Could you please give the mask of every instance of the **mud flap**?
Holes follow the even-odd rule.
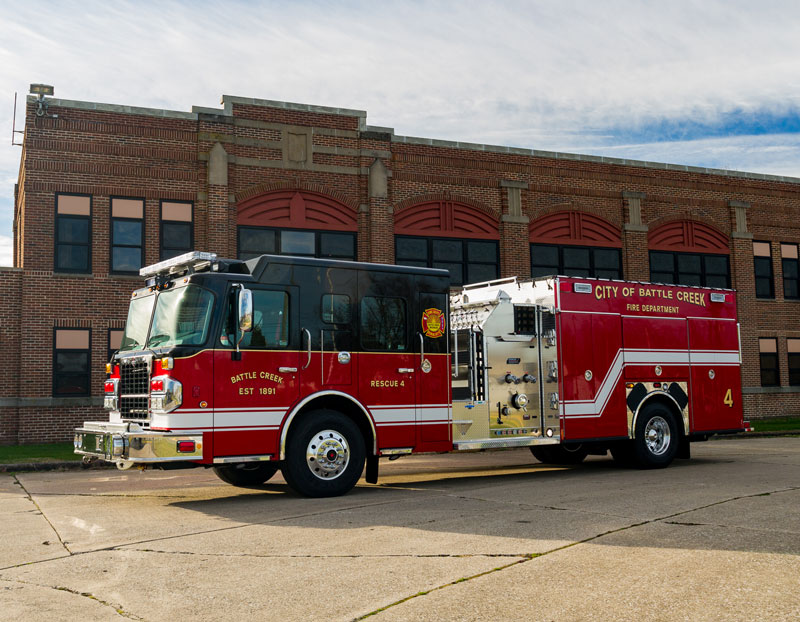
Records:
[[[676,456],[677,459],[691,459],[690,450],[690,442],[688,438],[684,435],[680,435],[680,439]]]
[[[365,478],[366,482],[372,484],[376,484],[378,480],[378,466],[379,460],[378,456],[371,455],[366,457],[366,471]]]

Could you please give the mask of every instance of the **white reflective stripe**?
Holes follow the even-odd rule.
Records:
[[[273,411],[258,412],[247,411],[230,411],[226,412],[215,412],[214,419],[214,427],[247,426],[280,426],[286,411],[277,412]]]
[[[180,409],[167,414],[153,414],[150,423],[151,428],[174,429],[210,428],[214,425],[213,418],[213,412],[209,409],[205,409],[199,412],[192,412]]]
[[[413,422],[415,418],[415,409],[412,407],[406,407],[404,408],[393,408],[389,409],[379,408],[371,408],[371,413],[376,424],[390,422],[409,421]]]
[[[624,360],[625,364],[688,364],[689,360],[689,354],[687,350],[638,350],[624,349]]]
[[[614,359],[602,382],[594,400],[563,400],[564,417],[597,417],[601,415],[618,381],[625,366],[650,364],[655,365],[673,365],[680,364],[703,365],[715,364],[720,365],[739,365],[739,356],[738,351],[725,350],[664,350],[620,349]]]
[[[724,365],[739,364],[739,355],[738,351],[690,351],[690,359],[691,363],[696,365],[707,364],[717,364]]]
[[[434,407],[432,408],[421,408],[418,413],[417,419],[419,423],[425,422],[442,421],[448,421],[451,419],[450,414],[450,408]]]

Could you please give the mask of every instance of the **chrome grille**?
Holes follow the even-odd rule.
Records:
[[[148,418],[148,408],[150,373],[152,359],[148,357],[132,357],[119,360],[120,370],[120,411],[122,419],[144,420]]]

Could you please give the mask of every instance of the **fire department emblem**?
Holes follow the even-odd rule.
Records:
[[[434,308],[429,308],[424,311],[422,315],[422,328],[425,336],[431,338],[438,338],[443,336],[446,328],[446,321],[443,313],[441,310]]]

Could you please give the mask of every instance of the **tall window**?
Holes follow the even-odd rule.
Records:
[[[499,258],[498,243],[494,241],[431,237],[395,236],[395,253],[396,263],[400,265],[447,269],[450,273],[452,286],[493,280],[499,277]]]
[[[54,270],[60,272],[91,273],[91,197],[87,195],[57,193],[56,198],[55,239],[55,253]]]
[[[274,254],[328,258],[352,261],[356,260],[356,234],[348,232],[297,230],[261,227],[239,226],[238,252],[239,258],[246,260],[265,254]]]
[[[144,232],[144,200],[138,199],[111,197],[111,271],[117,273],[128,273],[137,274],[144,261],[144,248],[143,244]]]
[[[781,252],[784,290],[784,297],[788,299],[796,299],[800,298],[800,269],[798,257],[798,244],[781,244]]]
[[[774,298],[774,286],[773,269],[771,255],[771,248],[769,242],[759,242],[753,241],[754,260],[755,288],[757,298]]]
[[[778,362],[777,345],[777,339],[773,338],[759,338],[760,372],[762,386],[779,386],[780,382]]]
[[[530,244],[531,264],[531,277],[561,274],[566,276],[589,277],[617,279],[622,279],[621,258],[620,249],[566,245]]]
[[[193,236],[193,204],[189,202],[161,201],[161,225],[160,238],[161,242],[160,255],[161,260],[168,259],[193,250],[194,241]]]
[[[655,282],[707,287],[730,288],[730,276],[728,255],[650,251],[650,280]]]
[[[90,396],[90,329],[65,329],[57,328],[54,332],[53,389],[53,396]]]
[[[112,356],[116,351],[120,349],[121,345],[122,337],[124,333],[124,329],[109,329],[108,334],[108,342],[107,361],[111,361]]]
[[[793,386],[800,386],[800,339],[790,339],[787,339],[788,362],[789,380],[789,384]]]

